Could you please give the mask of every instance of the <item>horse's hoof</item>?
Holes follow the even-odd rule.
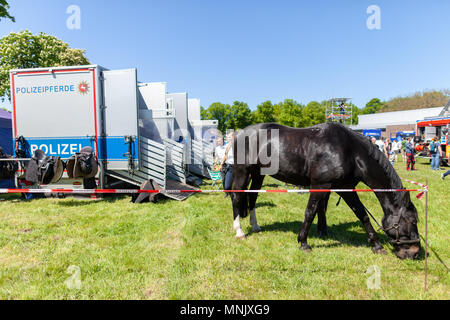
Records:
[[[300,250],[302,250],[306,252],[312,252],[312,248],[308,245],[301,245]]]
[[[254,233],[258,233],[262,231],[262,230],[259,226],[255,228],[252,228],[252,230]]]
[[[236,236],[235,238],[241,240],[245,240],[246,238],[246,236],[244,235],[238,235],[240,236]]]

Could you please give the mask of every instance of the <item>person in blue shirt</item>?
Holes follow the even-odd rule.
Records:
[[[431,165],[431,170],[439,170],[440,162],[440,161],[442,150],[441,146],[439,142],[439,139],[436,135],[431,142],[430,145]]]

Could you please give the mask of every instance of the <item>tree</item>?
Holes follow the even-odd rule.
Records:
[[[368,102],[365,107],[361,112],[361,114],[372,114],[376,113],[383,108],[384,104],[381,100],[377,98],[374,98]]]
[[[83,65],[90,64],[89,60],[84,56],[85,50],[70,48],[68,44],[60,40],[53,36],[42,33],[34,36],[29,30],[25,30],[18,33],[12,33],[0,39],[0,95],[4,100],[5,95],[10,99],[10,90],[9,71],[12,69],[65,66]]]
[[[231,107],[230,112],[231,110],[230,119],[230,124],[228,128],[226,129],[233,129],[235,130],[242,129],[252,124],[253,124],[253,116],[252,112],[248,106],[248,104],[243,102],[237,101],[235,101]]]
[[[433,90],[429,91],[417,92],[413,94],[403,97],[398,97],[391,99],[385,103],[379,112],[384,112],[397,111],[417,109],[427,108],[440,107],[444,106],[450,100],[449,90]]]
[[[1,18],[5,18],[9,19],[13,22],[15,22],[15,18],[10,15],[8,11],[8,10],[10,7],[7,1],[5,0],[0,0],[0,20],[1,22]]]
[[[355,105],[351,103],[350,102],[349,106],[352,106],[352,123],[353,125],[357,125],[359,121],[359,119],[358,117],[361,113],[361,109],[360,109]]]
[[[205,108],[201,115],[203,120],[218,120],[218,128],[224,135],[227,129],[231,127],[230,121],[231,117],[231,107],[227,104],[223,104],[219,102],[215,102],[210,105],[207,110]]]
[[[313,102],[308,103],[306,107],[304,108],[302,113],[303,115],[303,120],[302,127],[307,127],[326,122],[325,121],[325,105],[315,101],[311,101]]]
[[[258,105],[256,110],[253,113],[253,119],[255,123],[264,123],[277,122],[277,115],[278,117],[277,111],[275,107],[271,102],[272,101],[266,101]]]
[[[303,106],[295,101],[291,99],[287,99],[283,102],[278,104],[276,108],[279,108],[278,122],[283,125],[294,127],[303,127],[303,117],[302,112]]]

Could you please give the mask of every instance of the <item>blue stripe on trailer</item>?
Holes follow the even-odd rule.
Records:
[[[26,144],[25,149],[27,157],[31,157],[36,150],[39,149],[45,152],[49,156],[57,156],[63,158],[68,158],[80,151],[83,147],[90,146],[95,150],[95,141],[94,137],[85,137],[79,136],[77,137],[71,137],[51,138],[47,137],[37,138],[29,138],[25,137]],[[129,150],[129,144],[125,142],[125,136],[117,136],[115,137],[99,137],[99,160],[114,161],[124,161],[128,160],[128,156],[124,156]],[[138,140],[132,143],[132,154],[134,159],[138,160]]]

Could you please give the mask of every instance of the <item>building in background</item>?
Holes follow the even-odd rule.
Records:
[[[350,126],[351,129],[358,132],[363,132],[363,130],[380,129],[383,137],[396,137],[397,132],[410,132],[416,130],[416,122],[425,118],[436,117],[443,113],[447,106],[446,107],[442,107],[410,110],[363,115],[358,116],[359,121],[357,125]]]

